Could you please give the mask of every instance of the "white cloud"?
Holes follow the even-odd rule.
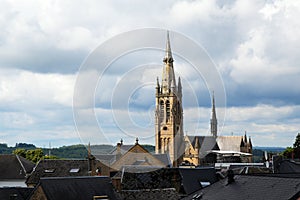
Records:
[[[1,70],[0,91],[0,99],[1,107],[4,108],[10,107],[12,109],[19,109],[23,110],[30,109],[41,109],[42,107],[46,107],[55,105],[60,106],[65,106],[72,107],[73,90],[74,86],[75,75],[47,74],[43,74],[37,73],[21,70]]]
[[[299,100],[300,90],[298,82],[300,71],[298,66],[300,42],[299,2],[291,0],[279,1],[249,1],[243,0],[226,2],[206,0],[202,1],[147,1],[132,0],[130,2],[116,1],[54,1],[2,1],[0,9],[0,25],[3,29],[0,33],[0,101],[1,115],[5,122],[0,132],[11,135],[13,127],[26,127],[36,131],[34,136],[38,136],[39,123],[45,123],[48,130],[55,130],[54,126],[61,126],[60,131],[54,131],[57,138],[63,138],[64,131],[73,134],[70,128],[72,100],[77,68],[89,52],[102,42],[121,32],[144,27],[161,27],[181,32],[192,38],[205,47],[220,70],[226,84],[228,97],[232,107],[228,109],[224,132],[242,132],[246,129],[254,133],[256,142],[270,137],[275,145],[287,145],[297,128],[299,117],[294,111],[298,109]],[[182,77],[185,85],[184,102],[192,107],[194,102],[188,102],[196,95],[202,101],[206,101],[207,91],[206,86],[195,73],[184,65],[180,60],[175,60],[175,69]],[[207,132],[210,113],[210,108],[200,108],[201,113],[198,117],[190,106],[184,112],[187,120],[185,126],[188,131],[195,129],[202,133]],[[96,98],[110,105],[111,92],[107,86],[121,77],[130,61],[124,59],[123,71],[115,70],[103,80],[97,89]],[[147,110],[140,117],[145,121],[149,118],[148,107],[154,100],[151,95],[136,94],[134,103],[143,102],[140,106]],[[141,76],[143,82],[155,82],[156,77],[160,72],[150,70]],[[89,96],[82,96],[77,103],[80,107],[93,98]],[[87,78],[86,85],[82,85],[82,91],[91,84]],[[106,111],[101,112],[103,120],[109,115]],[[283,102],[281,107],[275,106],[278,99]],[[138,113],[132,113],[133,119],[138,119]],[[67,126],[62,122],[55,121],[54,117],[66,122]],[[199,117],[199,127],[193,128]],[[23,134],[30,139],[30,131]],[[122,89],[124,93],[129,92],[127,87]],[[57,109],[67,109],[65,114]],[[48,123],[41,121],[43,114],[45,119]],[[286,133],[287,140],[280,137]],[[143,92],[149,92],[150,87]],[[111,128],[110,133],[116,133]],[[247,107],[233,107],[239,105]],[[267,98],[269,102],[263,102]]]

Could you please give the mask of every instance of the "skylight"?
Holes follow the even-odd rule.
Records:
[[[72,173],[78,173],[80,169],[81,168],[71,168],[69,172]]]
[[[47,173],[52,173],[56,170],[54,169],[45,169],[44,172]]]

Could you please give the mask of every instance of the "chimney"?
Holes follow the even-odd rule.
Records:
[[[229,169],[231,170],[228,170],[227,175],[228,180],[228,184],[230,184],[236,181],[234,179],[234,174],[233,170]]]
[[[123,142],[121,139],[121,143],[117,143],[117,147],[116,156],[116,160],[118,160],[121,156],[121,150],[122,142]]]

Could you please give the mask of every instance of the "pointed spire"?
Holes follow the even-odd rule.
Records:
[[[198,149],[198,151],[200,146],[199,143],[199,139],[196,135],[195,137],[195,149]]]
[[[176,94],[177,92],[177,88],[176,84],[175,75],[173,67],[173,61],[170,43],[169,32],[167,32],[167,39],[165,52],[165,56],[163,60],[164,64],[161,88],[162,88],[162,93],[164,94],[168,94],[171,92]]]
[[[247,143],[247,137],[246,133],[247,134],[245,130],[245,134],[244,138],[245,143]]]
[[[88,158],[91,158],[91,154],[92,156],[91,151],[90,141],[88,144]]]
[[[249,138],[249,145],[252,149],[252,143],[250,135]]]
[[[178,92],[181,93],[182,91],[181,78],[179,76],[178,81]]]
[[[217,137],[217,119],[216,114],[215,103],[214,92],[213,90],[212,99],[212,110],[211,125],[211,134],[215,137]]]
[[[169,35],[169,31],[167,31],[167,39],[165,52],[165,56],[163,61],[166,63],[170,63],[173,62],[172,53],[171,48]]]

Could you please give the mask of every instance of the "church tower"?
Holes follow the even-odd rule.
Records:
[[[216,115],[215,102],[214,94],[213,92],[212,101],[212,116],[210,122],[211,128],[210,126],[211,130],[211,135],[215,137],[217,137],[217,119]]]
[[[173,59],[171,49],[169,35],[168,31],[166,45],[165,56],[163,60],[164,64],[161,84],[161,86],[157,77],[156,96],[156,101],[155,124],[155,150],[157,154],[162,153],[168,153],[171,161],[176,168],[182,161],[181,149],[183,144],[183,128],[182,95],[182,89],[180,77],[179,77],[177,86],[174,72],[173,63]]]

